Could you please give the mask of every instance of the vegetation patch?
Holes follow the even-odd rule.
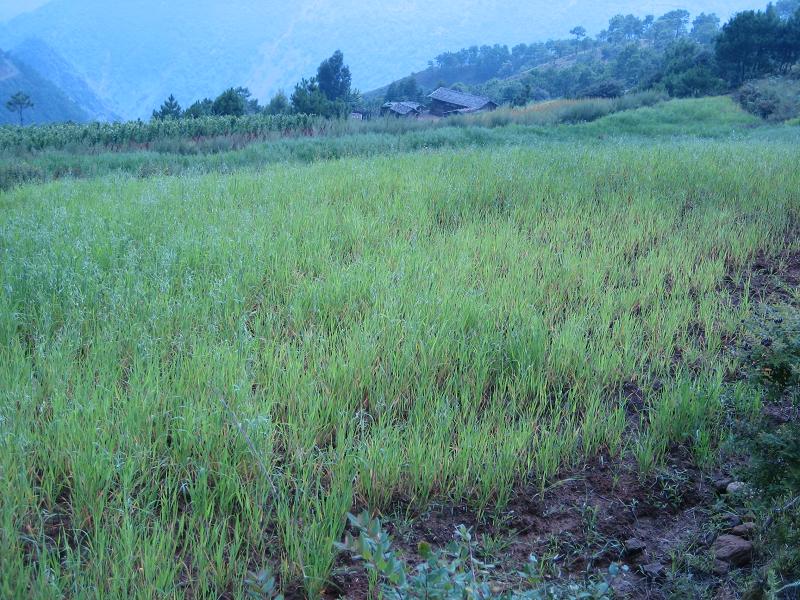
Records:
[[[0,318],[0,466],[9,484],[0,501],[0,596],[34,597],[101,590],[106,596],[240,596],[254,585],[270,590],[269,569],[283,593],[316,596],[335,588],[336,549],[344,536],[348,512],[424,514],[433,505],[462,506],[476,518],[474,534],[488,552],[523,551],[507,531],[525,529],[541,565],[552,563],[535,532],[545,533],[542,499],[564,475],[623,460],[619,485],[640,501],[665,515],[695,502],[696,469],[707,464],[727,413],[725,345],[748,312],[746,301],[727,291],[731,272],[744,272],[757,255],[773,259],[789,251],[798,214],[796,145],[778,141],[617,141],[594,148],[566,141],[533,147],[411,154],[199,176],[100,179],[21,187],[2,194]],[[554,516],[571,534],[551,546],[573,573],[616,562],[643,515],[615,504],[604,512],[575,485],[564,489],[583,498]],[[520,516],[506,528],[480,529],[478,521],[512,510]]]
[[[762,118],[772,121],[788,121],[800,117],[800,79],[794,78],[770,78],[746,83],[736,94],[737,100],[745,110]]]
[[[315,121],[320,124],[305,134],[300,131],[277,132],[268,128],[261,134],[235,133],[196,139],[181,134],[180,122],[156,121],[150,132],[174,132],[162,138],[157,136],[139,148],[132,148],[124,141],[117,150],[90,146],[68,146],[63,150],[48,149],[32,153],[11,149],[6,157],[0,156],[0,190],[26,183],[115,175],[144,178],[153,176],[229,172],[248,168],[257,169],[277,163],[303,163],[342,158],[367,157],[415,152],[539,145],[546,142],[560,141],[635,138],[644,146],[654,137],[698,137],[721,138],[758,133],[749,129],[758,128],[766,141],[782,134],[788,141],[797,139],[797,130],[791,127],[767,126],[757,117],[747,114],[728,97],[662,102],[665,98],[659,93],[644,93],[615,99],[549,101],[519,109],[500,109],[491,113],[451,118],[435,123],[384,119],[367,122]],[[253,124],[273,117],[252,117]],[[218,118],[209,116],[207,124],[214,124]]]

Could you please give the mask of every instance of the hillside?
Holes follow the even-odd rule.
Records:
[[[108,121],[119,120],[118,116],[106,106],[105,102],[99,98],[77,71],[54,50],[40,39],[36,38],[29,38],[19,45],[15,47],[11,53],[13,57],[35,69],[38,74],[50,81],[55,85],[74,103],[87,113],[91,120]]]
[[[555,7],[542,1],[509,3],[496,0],[430,4],[412,0],[401,5],[374,5],[351,1],[303,0],[293,4],[255,4],[244,0],[234,0],[223,6],[210,0],[163,2],[151,0],[134,3],[109,3],[98,0],[54,0],[34,11],[19,16],[0,28],[0,47],[12,48],[36,36],[71,63],[93,91],[124,118],[146,117],[171,92],[185,105],[195,99],[216,94],[230,85],[247,85],[262,101],[281,88],[289,91],[300,78],[311,74],[319,62],[338,47],[343,51],[353,73],[355,86],[369,90],[426,66],[429,59],[441,52],[475,44],[501,42],[508,45],[565,36],[571,24],[584,26],[591,32],[599,31],[613,14],[632,11],[630,1],[604,0],[588,12],[583,4],[574,0]],[[724,18],[734,11],[754,5],[751,0],[702,0],[692,4],[693,12],[714,11]],[[636,13],[661,13],[675,6],[671,3],[651,0],[637,4]]]
[[[85,111],[74,101],[69,98],[52,82],[43,77],[35,70],[25,63],[0,50],[0,99],[2,103],[0,110],[0,125],[18,123],[18,118],[16,114],[5,109],[5,101],[16,92],[23,91],[29,95],[34,103],[34,107],[24,112],[25,123],[49,123],[66,121],[83,122],[90,120],[90,115]]]

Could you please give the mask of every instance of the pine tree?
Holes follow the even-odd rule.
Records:
[[[184,117],[195,118],[209,116],[213,114],[213,100],[206,98],[205,99],[196,101],[184,112]]]
[[[162,120],[169,119],[176,119],[182,116],[183,112],[178,102],[171,93],[167,100],[163,103],[158,111],[153,111],[152,118]]]
[[[34,107],[34,104],[29,96],[21,91],[19,91],[10,97],[6,104],[6,107],[9,111],[18,113],[20,123],[20,127],[24,125],[23,114],[24,111]]]
[[[341,100],[346,101],[351,91],[351,74],[348,66],[344,64],[344,58],[342,52],[337,50],[331,57],[322,62],[318,68],[316,80],[320,90],[328,99],[333,102]]]
[[[234,88],[230,88],[215,99],[212,108],[213,115],[224,116],[241,116],[245,114],[246,110],[246,102],[242,95]]]
[[[265,109],[265,112],[270,115],[289,114],[291,106],[290,108],[289,100],[283,91],[279,90],[273,97]]]

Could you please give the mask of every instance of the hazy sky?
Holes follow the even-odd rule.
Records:
[[[46,3],[49,0],[0,0],[0,21],[4,21],[12,18],[17,15],[34,9]]]
[[[0,22],[7,21],[20,14],[33,10],[51,0],[0,0]],[[691,2],[686,1],[682,2],[674,0],[667,0],[663,2],[665,11],[675,7],[687,7],[691,9]],[[636,10],[636,2],[632,1],[630,9],[633,13],[641,12]],[[731,13],[741,9],[741,6],[732,6]],[[566,0],[563,4],[575,4],[575,0]],[[110,2],[129,1],[131,0],[109,0]],[[754,2],[752,6],[759,6],[762,2]],[[590,10],[591,2],[587,2],[587,9]],[[742,4],[739,2],[732,2],[732,4]],[[721,10],[721,16],[728,16],[723,14]]]
[[[0,22],[6,21],[18,15],[35,9],[46,3],[50,0],[0,0]],[[667,0],[663,2],[665,11],[677,6],[691,8],[691,2],[686,1]],[[632,0],[630,8],[631,12],[637,13],[636,6],[636,2]],[[567,0],[564,4],[574,4],[576,0]],[[733,12],[741,8],[741,6],[735,6],[730,10]],[[760,6],[761,2],[753,2],[752,6]],[[109,0],[111,2],[130,1],[132,0]],[[587,2],[587,9],[590,10],[591,2]],[[732,4],[742,4],[739,2],[732,2]]]

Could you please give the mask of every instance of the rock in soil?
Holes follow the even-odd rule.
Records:
[[[725,518],[727,522],[728,528],[733,528],[738,526],[742,524],[742,519],[738,515],[732,514],[727,514]]]
[[[639,567],[642,573],[649,578],[654,580],[660,578],[665,572],[665,568],[662,564],[658,563],[652,563]]]
[[[756,524],[752,522],[748,522],[737,526],[732,528],[730,532],[733,535],[743,538],[751,540],[757,529]]]
[[[625,556],[631,557],[639,555],[643,553],[646,548],[646,544],[640,540],[636,538],[632,538],[627,540],[624,544]]]
[[[727,493],[733,495],[742,493],[746,490],[747,486],[744,482],[735,481],[727,485],[726,490]]]
[[[713,569],[713,573],[718,576],[723,576],[728,574],[730,570],[730,565],[726,562],[719,560],[715,560]]]
[[[727,487],[734,481],[730,478],[720,478],[714,481],[714,487],[718,493],[724,493],[727,491]]]
[[[717,560],[728,563],[733,566],[738,567],[744,566],[750,563],[752,559],[753,546],[752,543],[736,535],[726,534],[717,538],[715,545],[715,556]]]

